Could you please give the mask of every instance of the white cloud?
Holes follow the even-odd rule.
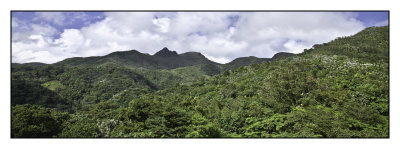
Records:
[[[53,56],[49,51],[37,51],[27,50],[25,51],[17,54],[14,56],[13,54],[13,58],[28,60],[27,62],[39,62],[37,61],[44,62],[50,62],[55,61],[59,58]]]
[[[62,33],[60,38],[54,41],[54,44],[59,46],[57,47],[59,47],[57,52],[70,53],[74,53],[79,52],[78,50],[85,48],[85,44],[86,42],[82,34],[79,30],[75,29],[67,29]],[[89,46],[90,46],[90,44],[86,44]]]
[[[54,35],[58,33],[51,26],[31,24],[32,31],[26,32],[13,32],[13,62],[31,62],[35,60],[48,63],[56,62],[68,57],[77,56],[102,56],[114,51],[135,49],[145,53],[153,54],[162,48],[167,47],[180,53],[191,51],[201,52],[211,60],[221,63],[226,63],[238,57],[250,56],[265,57],[271,57],[276,53],[281,51],[299,53],[315,44],[327,42],[337,37],[351,35],[363,29],[362,22],[356,20],[354,13],[322,12],[209,12],[172,12],[168,13],[156,12],[106,12],[104,20],[89,25],[80,29],[65,29],[58,39],[54,39]],[[54,14],[40,14],[40,17],[47,18],[64,19],[55,17]],[[19,26],[20,22],[13,19],[13,28]],[[231,16],[238,16],[237,23],[232,22]],[[53,58],[38,57],[46,54]],[[40,51],[48,51],[37,54]]]
[[[211,56],[206,54],[203,55],[209,59],[209,60],[217,62],[222,63],[222,64],[229,63],[231,60],[222,56],[218,57]]]
[[[309,48],[314,44],[327,42],[339,36],[347,36],[356,33],[365,27],[361,24],[363,23],[351,18],[355,16],[350,13],[311,12],[262,12],[258,13],[244,13],[238,22],[238,27],[237,36],[233,37],[239,40],[245,40],[249,42],[249,45],[253,45],[253,49],[260,49],[259,45],[264,45],[265,50],[259,51],[262,57],[272,57],[277,51],[284,51],[296,53],[302,52],[303,49],[297,49],[300,48]],[[293,41],[301,40],[301,42],[295,42]],[[276,51],[276,52],[271,52],[271,50]]]
[[[162,18],[160,19],[155,19],[154,18],[153,23],[159,27],[159,31],[163,33],[167,33],[169,31],[170,19],[168,18]]]
[[[290,40],[284,44],[283,47],[285,47],[285,48],[290,50],[286,52],[300,53],[304,51],[304,49],[309,48],[309,46],[301,42],[299,42],[294,40]],[[283,51],[281,52],[285,52],[287,51]]]
[[[40,19],[55,23],[55,24],[60,25],[61,25],[63,24],[68,22],[64,22],[65,18],[64,14],[62,13],[64,12],[35,12],[35,16],[38,17],[34,19]]]
[[[230,21],[228,18],[229,15],[237,14],[235,13],[221,12],[217,13],[213,12],[178,12],[174,18],[172,18],[171,25],[171,34],[180,37],[185,38],[185,36],[191,33],[199,33],[203,34],[208,35],[221,32],[225,32],[228,28]]]
[[[18,25],[18,29],[13,29],[12,36],[12,41],[28,41],[29,37],[33,35],[40,35],[50,39],[50,38],[56,34],[57,34],[57,30],[54,28],[48,25],[41,25],[37,24],[25,25],[27,24],[22,22],[23,25]],[[23,28],[19,28],[19,26],[23,26]]]
[[[383,20],[385,21],[378,22],[373,25],[374,26],[384,26],[388,25],[388,20]]]
[[[60,47],[52,45],[54,41],[54,37],[57,33],[56,29],[48,25],[31,24],[29,27],[31,29],[28,31],[19,31],[21,32],[16,31],[12,33],[12,62],[24,63],[27,62],[37,62],[52,63],[67,58],[72,55],[62,54],[57,52]],[[55,53],[60,54],[60,56],[52,55]]]

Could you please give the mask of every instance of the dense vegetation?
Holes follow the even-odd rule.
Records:
[[[270,60],[253,57],[249,57],[239,58],[225,65],[216,63],[209,60],[199,53],[193,52],[189,52],[178,55],[175,51],[170,51],[166,48],[164,48],[152,56],[147,54],[140,53],[135,50],[122,52],[115,52],[102,57],[72,58],[50,65],[40,63],[12,64],[12,105],[23,104],[29,104],[42,105],[49,108],[57,107],[58,109],[65,110],[72,113],[85,109],[94,104],[111,99],[119,98],[120,93],[129,97],[134,97],[145,93],[149,93],[160,90],[179,84],[192,84],[198,80],[206,79],[223,71],[255,63],[259,63]],[[120,105],[127,105],[131,99],[127,98],[117,99]]]
[[[389,137],[389,91],[388,36],[389,30],[387,26],[368,28],[353,36],[338,38],[330,42],[307,49],[301,54],[296,55],[281,53],[274,58],[263,60],[252,57],[239,59],[225,65],[215,64],[201,58],[201,54],[193,52],[179,55],[165,49],[152,56],[146,55],[149,61],[141,60],[141,65],[123,58],[121,53],[113,53],[105,57],[75,58],[50,65],[33,64],[27,65],[12,65],[12,137],[133,137],[158,138],[171,137],[175,138],[186,137],[248,137],[252,138],[267,137],[322,137],[337,138],[360,137]],[[181,63],[178,57],[185,57],[184,55],[200,58],[202,62],[183,65],[170,62],[168,66],[153,65],[155,57],[162,57],[162,61],[172,58]]]

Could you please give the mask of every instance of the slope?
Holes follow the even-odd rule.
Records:
[[[56,90],[60,83],[54,82],[54,78],[62,84],[71,87],[64,95],[78,95],[70,100],[79,99],[76,105],[88,105],[75,110],[69,118],[63,119],[63,130],[56,133],[58,137],[172,137],[249,137],[253,138],[266,137],[318,137],[341,138],[353,137],[372,138],[389,138],[389,85],[389,62],[388,27],[369,27],[353,36],[340,38],[325,44],[317,45],[301,54],[295,55],[287,58],[238,68],[234,70],[230,70],[206,79],[200,79],[189,85],[175,84],[165,89],[151,92],[156,89],[150,81],[136,70],[143,69],[143,74],[154,73],[156,78],[169,78],[165,76],[158,77],[160,69],[136,68],[128,68],[117,63],[98,63],[100,59],[105,60],[104,57],[86,59],[91,67],[79,67],[75,68],[64,65],[53,65],[40,67],[31,73],[16,73],[20,79],[26,76],[36,79],[44,85]],[[169,69],[161,69],[167,73],[185,73],[189,70],[203,71],[208,64],[192,65],[184,67],[172,63],[162,66]],[[166,59],[178,56],[173,52],[164,51],[152,57],[162,57]],[[12,130],[19,133],[17,126],[12,123]],[[118,58],[125,59],[122,54],[116,54]],[[18,106],[19,111],[24,111],[24,106]],[[109,78],[121,78],[115,80]],[[112,84],[102,85],[108,82]]]
[[[138,96],[142,90],[145,93],[167,88],[171,86],[182,84],[191,84],[195,82],[234,68],[264,61],[270,59],[260,59],[255,57],[241,58],[230,63],[224,65],[213,62],[209,60],[200,53],[194,52],[190,52],[179,54],[164,48],[153,55],[144,54],[134,50],[130,51],[116,52],[104,56],[81,58],[70,58],[54,64],[31,63],[23,64],[12,63],[12,76],[19,80],[11,80],[16,84],[20,81],[36,82],[43,87],[48,89],[58,95],[64,100],[69,101],[65,106],[70,107],[69,111],[75,111],[92,104],[111,99],[112,96],[121,94],[127,90],[136,90],[135,92]],[[29,95],[16,90],[11,98],[15,100]],[[15,102],[22,105],[24,102]],[[103,90],[98,87],[103,85]],[[47,105],[47,107],[55,107],[53,106]],[[25,102],[32,104],[33,102]],[[26,97],[27,99],[33,97]]]
[[[164,48],[157,53],[152,55],[141,53],[135,50],[114,52],[105,56],[90,57],[82,58],[70,58],[56,63],[53,65],[70,66],[78,67],[81,66],[86,66],[101,65],[109,63],[117,64],[121,66],[124,66],[132,68],[137,68],[160,69],[172,69],[176,68],[196,65],[203,64],[218,64],[209,60],[200,53],[192,52],[183,53],[178,55],[175,51],[170,51],[166,48]]]
[[[100,120],[105,123],[111,121],[115,122],[111,127],[100,125],[93,130],[97,137],[247,137],[255,138],[264,137],[318,137],[341,138],[355,137],[370,138],[389,138],[388,81],[388,45],[379,43],[388,43],[388,27],[373,27],[365,30],[353,36],[338,39],[326,44],[320,45],[306,51],[305,53],[281,60],[243,67],[217,75],[205,80],[199,80],[196,84],[174,86],[170,88],[141,96],[132,99],[128,107],[115,110],[106,107],[112,107],[112,102],[101,103],[102,111],[109,111],[107,116],[96,116],[99,106],[83,113],[88,116],[92,116],[91,121]],[[78,121],[65,128],[62,137],[69,137],[75,133],[68,131],[81,126]],[[350,51],[342,45],[354,46],[359,50]],[[360,52],[365,54],[361,55],[355,54]],[[335,47],[335,43],[342,43]],[[372,59],[368,57],[379,57]],[[367,43],[372,41],[376,43]],[[110,130],[105,132],[101,130]]]

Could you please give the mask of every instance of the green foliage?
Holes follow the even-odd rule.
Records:
[[[259,58],[252,56],[248,57],[245,57],[237,58],[234,60],[228,63],[224,66],[224,70],[230,70],[238,68],[242,66],[247,66],[251,64],[262,64],[260,63],[265,62],[272,61],[272,59],[266,58]]]
[[[312,53],[314,54],[337,55],[342,55],[346,56],[350,58],[356,58],[363,62],[388,62],[389,50],[388,52],[389,46],[389,29],[388,25],[383,27],[370,27],[362,31],[351,37],[341,37],[334,40],[328,43],[321,45],[314,45],[312,49],[305,50],[304,54]]]
[[[240,59],[225,65],[204,64],[199,65],[189,64],[184,67],[176,62],[186,61],[188,57],[201,61],[202,57],[197,53],[189,53],[178,55],[167,51],[158,55],[158,62],[166,62],[168,69],[152,68],[147,65],[153,65],[149,55],[141,57],[142,63],[128,62],[127,58],[134,58],[141,54],[135,52],[115,53],[102,58],[78,58],[67,60],[56,65],[23,67],[19,65],[13,68],[12,101],[16,102],[12,110],[13,114],[12,130],[16,137],[33,135],[41,131],[45,137],[129,137],[152,138],[179,138],[183,137],[206,138],[231,137],[268,138],[317,138],[321,137],[334,138],[389,138],[389,100],[388,27],[372,27],[350,37],[339,38],[326,44],[317,45],[301,54],[295,55],[282,53],[276,56],[276,60],[262,63],[256,59]],[[48,98],[42,97],[53,92],[66,101],[65,105],[72,104],[71,118],[63,117],[63,113],[53,114],[46,114],[46,108],[34,108],[18,105],[38,99],[42,102],[30,102],[34,104],[49,105]],[[39,117],[56,124],[53,128],[47,123],[35,121],[31,113],[23,110],[39,113]],[[167,62],[169,58],[186,57],[186,59]],[[130,67],[117,65],[122,61]],[[22,119],[28,119],[33,122],[27,123]],[[70,63],[76,67],[71,67],[64,63]],[[82,65],[74,64],[78,60]],[[110,60],[117,62],[111,64]],[[32,97],[24,99],[27,95]]]
[[[59,135],[59,137],[68,138],[87,138],[100,137],[100,130],[97,125],[98,124],[96,120],[94,120],[89,114],[75,113],[72,118],[66,122],[65,121],[64,127],[62,131]]]
[[[41,137],[46,138],[55,137],[62,131],[63,127],[63,122],[69,119],[68,113],[59,112],[52,109],[41,107],[43,106],[25,104],[27,105],[21,105],[13,106],[11,110],[12,114],[11,115],[12,120],[11,121],[11,137],[26,138],[37,137]]]
[[[71,58],[54,64],[57,66],[74,67],[91,67],[100,65],[115,64],[119,66],[127,67],[132,68],[160,69],[175,69],[175,68],[191,66],[206,64],[211,64],[216,65],[218,64],[209,60],[200,53],[193,52],[189,52],[177,55],[176,51],[170,51],[165,48],[158,52],[162,52],[159,54],[152,55],[141,53],[135,50],[127,51],[114,52],[108,55],[101,57],[76,58]]]
[[[55,80],[47,82],[41,85],[46,88],[47,88],[52,91],[57,91],[65,89],[65,86],[58,81]]]
[[[223,137],[223,135],[221,131],[220,132],[220,128],[211,122],[205,117],[200,114],[194,114],[191,119],[190,122],[191,124],[187,127],[189,127],[189,131],[185,137],[192,138],[214,138]]]
[[[68,109],[69,107],[67,103],[68,103],[68,101],[60,97],[55,92],[43,87],[36,81],[29,81],[17,79],[12,78],[11,83],[11,105],[13,106],[21,104],[31,104],[42,105],[47,107],[63,109]]]

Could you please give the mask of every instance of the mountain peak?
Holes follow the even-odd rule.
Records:
[[[288,57],[295,55],[296,54],[285,52],[280,52],[278,53],[277,53],[271,58],[272,60],[285,58]]]
[[[177,56],[178,55],[176,51],[171,51],[166,47],[163,48],[163,49],[154,54],[154,56],[165,57]]]

